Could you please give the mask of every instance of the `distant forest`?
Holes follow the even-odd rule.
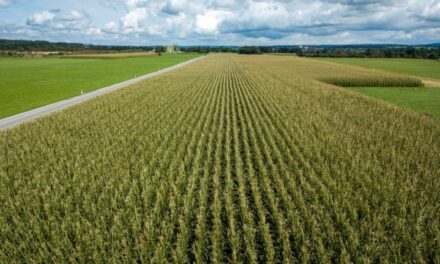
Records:
[[[343,57],[376,58],[414,58],[433,59],[435,60],[440,59],[440,46],[392,46],[390,47],[381,47],[359,48],[314,48],[302,49],[298,54],[299,56],[316,57]]]
[[[139,51],[148,51],[153,49],[153,47],[129,46],[103,45],[97,45],[76,43],[54,42],[44,41],[36,40],[38,41],[20,40],[10,40],[0,39],[0,50],[7,51],[16,51],[20,52],[29,51],[44,51],[48,52],[55,51],[64,51],[68,52],[83,51],[128,51],[132,50]]]
[[[180,51],[185,52],[205,53],[214,52],[227,52],[245,54],[289,53],[307,57],[350,57],[383,58],[411,58],[440,59],[440,44],[431,44],[429,45],[313,45],[301,46],[297,45],[265,46],[180,46]],[[79,53],[120,52],[164,50],[164,46],[128,46],[106,45],[95,45],[89,44],[22,40],[10,40],[0,39],[0,56],[21,56],[26,52],[69,52]]]
[[[440,59],[440,45],[434,44],[431,45],[417,46],[367,45],[333,46],[265,46],[261,47],[251,46],[247,46],[239,48],[239,54],[253,54],[276,53],[293,53],[299,56],[310,57],[333,57],[348,58],[352,57],[361,58],[412,58],[435,59]]]

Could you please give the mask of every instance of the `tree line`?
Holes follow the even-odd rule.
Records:
[[[191,53],[204,53],[217,52],[228,53],[251,54],[284,53],[296,54],[297,56],[312,57],[347,57],[370,58],[411,58],[440,59],[440,44],[434,44],[430,45],[409,46],[399,45],[339,45],[327,46],[323,45],[301,46],[295,45],[287,46],[187,46],[180,47],[180,51]],[[0,39],[0,56],[23,56],[23,52],[79,52],[83,53],[92,52],[109,52],[150,51],[154,50],[159,54],[166,52],[165,46],[127,46],[105,45],[98,45],[75,43],[40,41],[16,40],[10,40]]]
[[[144,46],[128,46],[106,45],[99,45],[76,43],[54,42],[36,40],[38,41],[20,40],[12,40],[0,39],[0,51],[5,51],[28,52],[36,51],[34,52],[43,51],[47,52],[56,51],[75,52],[98,51],[108,52],[111,51],[150,51],[154,49],[154,47]]]
[[[412,58],[435,59],[440,59],[440,46],[405,46],[401,47],[387,46],[370,47],[366,46],[359,47],[353,46],[349,48],[325,47],[299,47],[291,46],[293,47],[283,46],[276,47],[270,46],[245,46],[238,49],[238,54],[254,54],[277,53],[290,53],[305,57],[339,57],[378,58]]]
[[[440,59],[440,47],[419,47],[407,46],[405,47],[389,47],[373,48],[351,49],[320,48],[314,48],[303,50],[298,54],[299,56],[316,57],[340,57],[375,58],[412,58],[435,59]]]

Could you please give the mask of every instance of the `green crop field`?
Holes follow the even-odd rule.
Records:
[[[15,114],[64,99],[79,95],[83,92],[87,92],[126,80],[173,65],[198,56],[193,54],[181,54],[174,55],[111,59],[65,58],[0,58],[0,118],[6,117]]]
[[[368,68],[377,69],[398,73],[403,74],[407,74],[422,77],[436,79],[440,80],[440,61],[423,59],[411,59],[389,58],[313,58],[313,59],[343,64],[360,66]]]
[[[292,74],[296,74],[306,78],[312,79],[335,85],[346,87],[383,87],[387,86],[392,87],[414,87],[423,86],[422,82],[419,78],[400,74],[390,73],[382,71],[369,69],[347,65],[340,65],[323,61],[323,62],[292,56],[278,56],[277,63],[273,65],[274,70],[281,71],[288,69]]]
[[[211,55],[190,65],[105,95],[0,133],[0,263],[210,263],[440,263],[440,124],[435,120],[320,81],[332,77],[331,72],[319,73],[323,66],[319,63],[314,66],[296,58],[283,56]],[[404,77],[370,71],[372,83],[414,81]],[[345,83],[365,83],[368,73],[346,66],[351,73]],[[305,76],[301,71],[315,69],[315,73]],[[344,81],[337,71],[334,77]]]

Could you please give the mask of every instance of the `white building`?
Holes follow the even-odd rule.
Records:
[[[168,44],[170,45],[166,45],[165,49],[166,53],[180,53],[180,50],[178,46],[176,45],[178,44]]]

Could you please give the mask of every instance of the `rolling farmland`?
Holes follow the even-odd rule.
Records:
[[[350,74],[347,80],[338,72],[332,73],[325,64],[307,64],[304,60],[279,56],[211,55],[191,65],[100,97],[60,112],[0,133],[0,262],[104,262],[199,263],[214,262],[251,263],[406,262],[440,262],[440,126],[437,121],[326,83],[335,81],[350,86],[368,84],[417,84],[419,79],[346,66],[342,71]]]

